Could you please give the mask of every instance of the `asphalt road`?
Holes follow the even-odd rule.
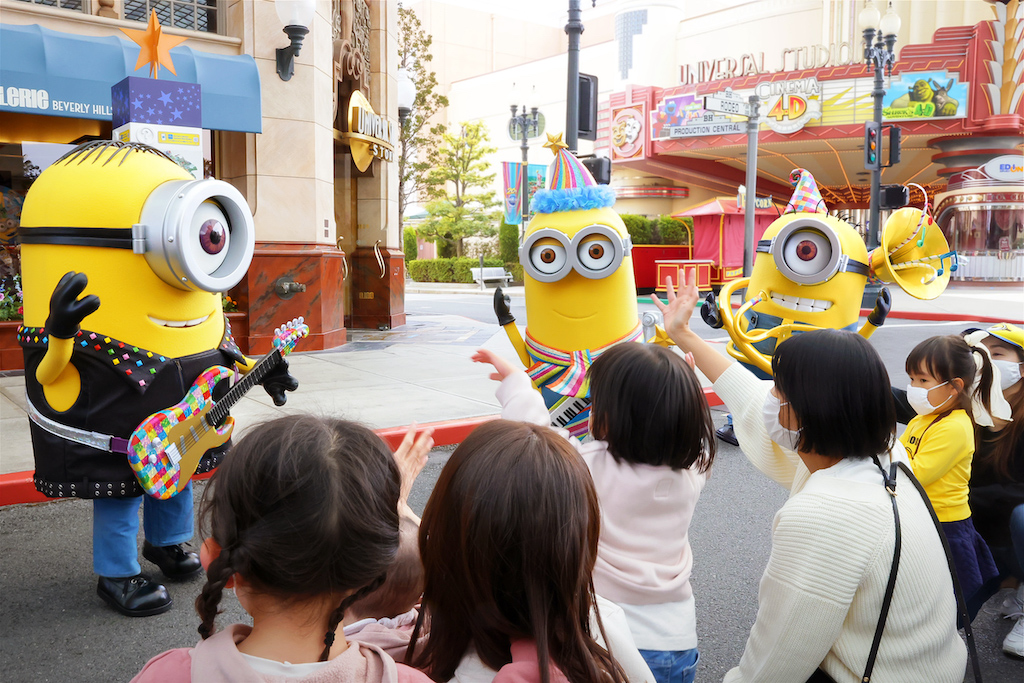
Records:
[[[85,501],[64,501],[0,508],[0,680],[15,682],[76,681],[90,682],[127,681],[149,658],[167,648],[191,646],[196,642],[198,619],[191,607],[202,586],[202,579],[169,585],[176,607],[164,615],[134,620],[110,611],[96,596],[88,542],[91,531],[91,505]],[[770,531],[773,515],[786,499],[786,492],[753,469],[739,449],[721,443],[713,473],[697,507],[690,535],[695,559],[693,577],[701,655],[698,680],[717,681],[738,661],[757,609],[757,586],[770,550]],[[932,335],[959,331],[965,324],[950,325],[892,320],[872,337],[897,385],[907,383],[902,361],[917,342]],[[993,598],[974,622],[986,681],[1013,682],[1024,680],[1024,663],[1002,656],[1000,643],[1012,624],[995,616]],[[414,314],[456,314],[491,322],[490,299],[478,296],[408,295],[407,312]],[[451,450],[436,448],[414,488],[410,504],[420,512]],[[227,595],[219,625],[247,620],[234,598]],[[526,321],[521,302],[513,301],[513,311],[521,322]],[[712,339],[722,339],[721,332],[708,329],[701,333]],[[724,412],[715,411],[716,422],[724,422]],[[156,572],[155,567],[143,561],[144,571]]]

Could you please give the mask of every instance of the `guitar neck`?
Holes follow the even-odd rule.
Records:
[[[275,349],[263,357],[255,366],[222,397],[206,415],[206,421],[212,426],[221,422],[227,415],[231,407],[281,362],[282,357],[279,349]]]

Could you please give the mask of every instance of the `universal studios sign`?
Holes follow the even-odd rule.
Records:
[[[347,120],[348,131],[340,134],[340,139],[349,145],[354,163],[361,172],[366,171],[375,157],[389,162],[394,160],[394,150],[398,143],[399,127],[397,123],[375,113],[367,99],[358,90],[350,96]]]

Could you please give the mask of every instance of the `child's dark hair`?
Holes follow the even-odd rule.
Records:
[[[423,605],[405,658],[437,681],[449,681],[466,652],[474,650],[486,666],[497,670],[511,661],[511,641],[528,637],[536,642],[541,683],[549,683],[551,662],[573,683],[626,683],[622,668],[592,636],[590,621],[596,599],[592,579],[600,532],[600,513],[597,495],[587,466],[570,444],[548,427],[496,419],[477,428],[457,448],[442,471],[424,511],[418,539],[425,573]],[[417,639],[428,622],[429,636],[417,654]]]
[[[604,352],[594,362],[588,373],[592,400],[591,431],[595,438],[607,441],[611,455],[617,461],[669,467],[678,470],[694,466],[703,473],[711,467],[715,453],[714,425],[699,380],[681,355],[655,344],[622,343]]]
[[[222,462],[203,498],[200,517],[221,550],[207,569],[207,581],[195,603],[202,622],[198,630],[204,639],[211,636],[224,585],[237,572],[260,593],[296,600],[352,591],[330,615],[321,661],[325,661],[346,608],[381,585],[399,544],[399,519],[397,509],[401,477],[390,450],[382,440],[366,427],[342,420],[307,416],[286,416],[250,428]]]
[[[772,368],[776,386],[796,415],[799,425],[798,450],[836,458],[875,456],[889,450],[895,441],[896,415],[889,377],[883,362],[877,352],[865,338],[853,332],[829,329],[821,329],[794,335],[777,346],[772,358]]]
[[[990,392],[993,380],[992,365],[988,354],[984,348],[974,348],[967,344],[963,337],[956,335],[944,335],[932,337],[921,342],[913,349],[907,358],[905,367],[908,374],[924,371],[940,382],[961,379],[962,385],[958,391],[958,407],[965,410],[970,416],[972,398],[977,392],[986,411],[990,411]],[[979,368],[976,359],[980,362],[980,382],[975,392],[974,381]]]

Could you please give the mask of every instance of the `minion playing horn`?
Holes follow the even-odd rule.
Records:
[[[494,296],[495,313],[551,413],[553,425],[568,429],[574,436],[585,437],[588,432],[590,410],[588,368],[605,349],[622,342],[643,341],[638,318],[629,233],[618,214],[611,208],[615,200],[614,190],[598,184],[576,156],[570,153],[560,138],[549,134],[546,145],[556,155],[550,170],[550,189],[538,191],[531,205],[536,213],[526,230],[519,256],[524,272],[528,324],[525,343],[499,287]]]
[[[143,503],[145,537],[144,556],[170,578],[183,578],[201,571],[198,557],[181,546],[193,536],[192,484],[173,490],[167,500],[144,496],[128,459],[128,438],[145,418],[180,402],[198,376],[213,365],[248,371],[253,365],[235,346],[222,307],[220,294],[236,284],[249,268],[254,248],[253,219],[243,197],[233,186],[213,179],[196,180],[162,152],[141,144],[101,141],[78,146],[43,171],[27,193],[19,236],[23,246],[24,326],[18,331],[25,358],[25,378],[35,463],[35,487],[47,497],[93,498],[93,567],[99,577],[97,593],[114,608],[128,616],[145,616],[169,610],[172,601],[165,587],[141,575],[137,544],[139,504]],[[263,379],[263,386],[280,406],[297,384],[283,363]],[[199,472],[212,470],[228,447],[226,443],[201,455]]]

